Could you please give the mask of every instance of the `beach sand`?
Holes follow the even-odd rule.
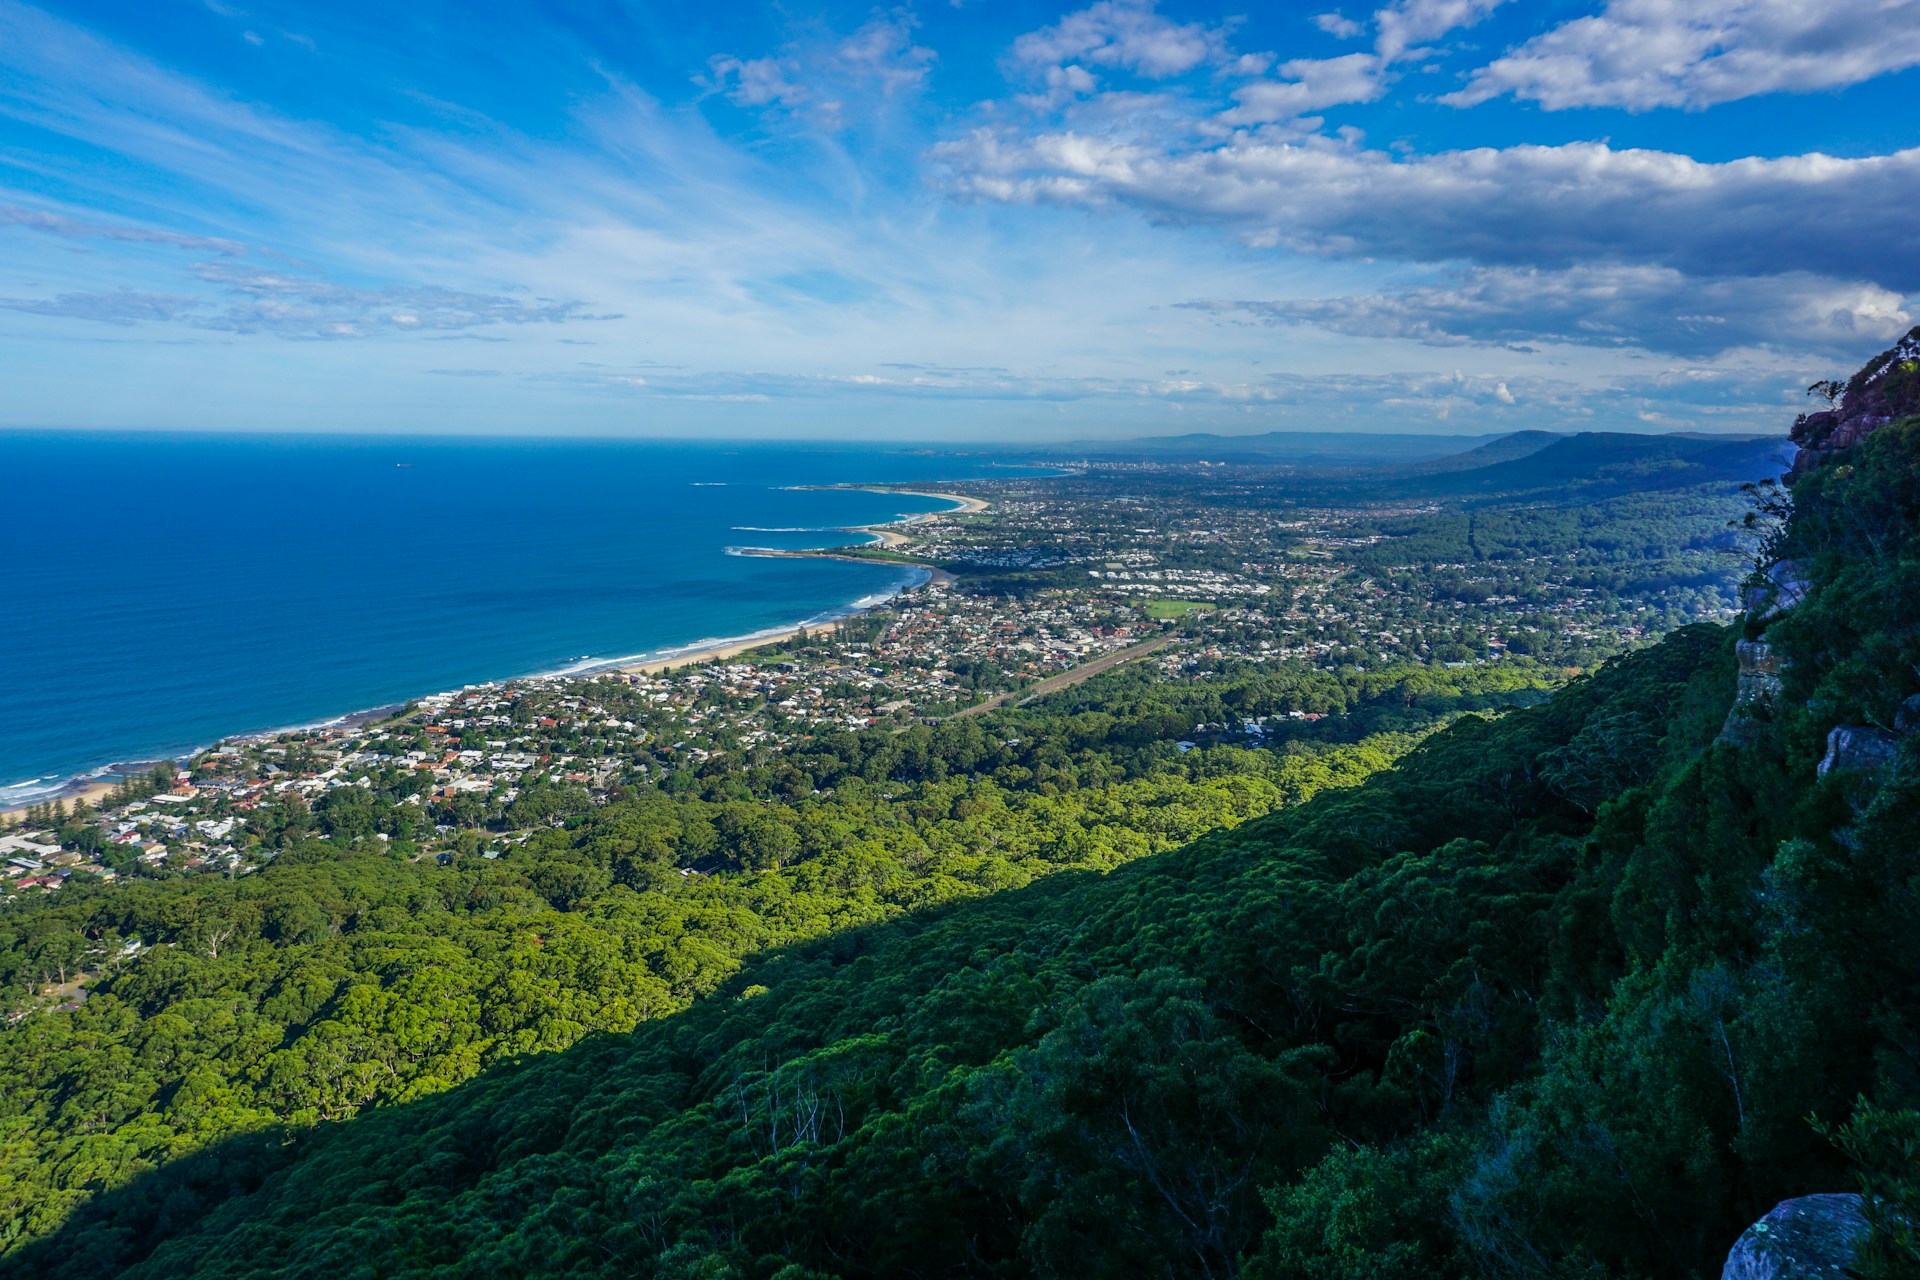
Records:
[[[612,668],[612,674],[652,674],[693,665],[727,660],[759,649],[776,647],[793,639],[804,631],[810,636],[825,635],[837,630],[841,624],[838,620],[806,625],[798,625],[772,635],[691,650],[674,657]]]
[[[953,493],[915,490],[883,486],[875,487],[861,486],[865,491],[923,497],[953,502],[959,505],[954,510],[926,513],[909,518],[915,520],[947,515],[974,514],[986,511],[991,504],[982,499]]]
[[[878,544],[892,550],[911,542],[910,536],[900,531],[900,527],[924,523],[933,519],[953,515],[969,515],[986,511],[990,504],[981,499],[951,493],[904,489],[881,486],[856,486],[864,491],[936,499],[958,504],[951,510],[916,514],[889,521],[847,527],[849,531],[869,533],[878,540]]]
[[[63,800],[71,810],[74,800],[85,799],[91,804],[95,804],[118,787],[119,782],[105,782],[95,781],[71,790],[65,790],[42,801],[36,801],[35,805]],[[16,808],[0,811],[0,819],[10,819],[23,818],[31,806],[23,805]]]

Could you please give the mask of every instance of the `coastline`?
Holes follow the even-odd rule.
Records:
[[[0,822],[23,817],[30,808],[42,804],[85,800],[92,805],[118,788],[119,782],[108,783],[89,776],[81,779],[69,779],[56,791],[50,792],[39,798],[12,808],[0,810]]]
[[[534,679],[591,679],[605,675],[652,674],[726,659],[791,640],[804,631],[808,635],[829,634],[843,624],[924,585],[952,580],[951,576],[933,567],[901,562],[893,566],[926,575],[878,595],[863,598],[795,623],[739,636],[698,640],[688,645],[622,658],[602,659],[563,668],[482,682],[462,688],[475,688]],[[20,819],[30,807],[85,798],[91,803],[113,791],[121,778],[139,773],[164,759],[179,762],[190,758],[212,744],[202,744],[183,754],[109,766],[64,778],[46,790],[0,810],[0,821]],[[793,487],[824,490],[845,489],[933,498],[956,504],[949,510],[915,514],[863,525],[844,526],[835,531],[868,534],[877,546],[892,548],[911,542],[897,527],[949,515],[974,514],[990,508],[984,500],[951,493],[873,485],[812,485]],[[403,701],[272,729],[223,735],[218,741],[267,739],[289,732],[360,726],[391,717],[408,704]],[[845,546],[815,549],[737,548],[738,554],[827,559],[884,567],[891,563],[843,554]],[[102,779],[109,772],[116,776],[112,783]]]
[[[843,612],[752,635],[704,642],[670,655],[627,665],[605,666],[580,673],[586,678],[596,673],[649,674],[731,658],[793,639],[803,631],[811,635],[831,633],[846,621],[923,586],[951,581],[951,575],[934,567],[902,564],[897,567],[918,569],[927,576],[871,602],[856,602]],[[955,503],[952,509],[898,517],[892,520],[841,527],[844,532],[869,534],[874,540],[873,545],[894,549],[912,540],[897,528],[951,515],[975,514],[990,509],[987,501],[959,494],[875,485],[796,486],[809,489],[847,489],[930,498]],[[730,549],[736,554],[783,558],[829,559],[869,565],[890,564],[844,553],[844,548],[796,549],[743,547]]]

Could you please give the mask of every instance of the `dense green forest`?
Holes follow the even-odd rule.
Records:
[[[328,1121],[444,1088],[496,1063],[673,1013],[714,990],[752,953],[1020,885],[1060,868],[1106,869],[1366,776],[1452,716],[1537,700],[1553,671],[1510,667],[1438,672],[1410,667],[1171,685],[1120,672],[1042,707],[912,729],[823,735],[789,750],[717,758],[600,810],[570,801],[563,786],[533,791],[498,821],[536,830],[503,860],[479,855],[486,829],[463,830],[448,865],[412,859],[405,843],[375,838],[411,815],[405,783],[343,793],[350,803],[258,810],[249,826],[282,851],[262,873],[236,880],[188,876],[68,886],[58,897],[19,902],[0,917],[0,995],[17,1020],[0,1038],[0,1216],[9,1245],[55,1226],[88,1195],[231,1133]],[[1297,706],[1340,714],[1267,751],[1222,743],[1184,756],[1171,743],[1199,723]],[[86,977],[78,1007],[49,1010]]]
[[[1807,594],[1785,617],[1687,628],[1541,698],[1432,668],[1320,689],[1350,715],[1261,751],[1222,744],[1179,755],[1163,730],[1301,695],[1247,685],[1154,686],[1124,675],[1031,708],[692,774],[544,835],[502,860],[402,863],[362,842],[300,838],[258,876],[85,890],[8,919],[4,979],[25,994],[79,965],[109,969],[78,1010],[30,1013],[0,1043],[0,1198],[15,1244],[2,1265],[21,1275],[730,1277],[1040,1275],[1639,1277],[1714,1274],[1738,1232],[1782,1197],[1866,1185],[1882,1198],[1867,1274],[1913,1275],[1920,1090],[1920,763],[1902,711],[1920,686],[1920,418],[1885,426],[1800,482],[1767,551],[1796,565]],[[1785,664],[1770,714],[1727,736],[1736,644],[1763,627]],[[1837,725],[1877,735],[1879,755],[1816,771]]]

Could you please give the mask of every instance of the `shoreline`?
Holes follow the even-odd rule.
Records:
[[[797,622],[739,636],[699,640],[683,646],[460,686],[467,689],[538,679],[592,679],[606,675],[648,675],[726,659],[793,639],[803,631],[810,635],[830,634],[846,622],[923,586],[950,581],[952,576],[930,566],[875,560],[842,554],[845,546],[814,549],[739,548],[736,553],[778,557],[819,558],[913,571],[927,575],[881,595],[864,598]],[[0,810],[0,821],[20,819],[32,807],[84,798],[91,803],[115,790],[120,781],[165,760],[179,764],[214,744],[202,744],[182,754],[107,766],[64,778],[49,789]],[[876,546],[897,547],[911,540],[891,526],[919,523],[941,516],[978,513],[990,507],[986,501],[957,494],[874,485],[813,485],[794,488],[821,490],[854,490],[941,499],[956,504],[949,510],[914,514],[863,525],[843,526],[834,531],[870,534]],[[278,728],[224,735],[215,742],[270,739],[288,733],[363,726],[393,717],[416,698]],[[109,773],[116,775],[112,782],[102,780]]]
[[[700,643],[670,657],[652,658],[642,662],[601,668],[599,673],[650,675],[686,666],[724,660],[795,638],[803,631],[811,635],[830,634],[851,618],[861,616],[902,595],[925,586],[952,581],[952,575],[931,566],[875,560],[844,554],[845,548],[799,549],[745,547],[729,549],[730,553],[775,558],[831,559],[850,563],[915,569],[926,577],[870,603],[856,603],[836,615],[752,635]],[[912,540],[895,526],[916,524],[947,515],[976,514],[991,507],[985,500],[958,494],[870,485],[795,486],[817,490],[852,490],[931,498],[955,503],[950,510],[911,514],[890,520],[843,527],[838,531],[871,535],[875,541],[869,544],[890,548],[906,545]],[[587,679],[596,673],[582,672]]]

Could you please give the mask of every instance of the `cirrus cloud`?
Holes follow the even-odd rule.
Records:
[[[46,298],[0,297],[0,309],[42,316],[113,324],[178,323],[205,330],[296,338],[359,338],[381,333],[459,332],[500,324],[512,325],[619,318],[585,315],[580,303],[520,299],[431,286],[347,287],[308,275],[212,261],[192,265],[192,275],[221,291],[215,296],[150,293],[122,289],[99,293],[69,292]]]

